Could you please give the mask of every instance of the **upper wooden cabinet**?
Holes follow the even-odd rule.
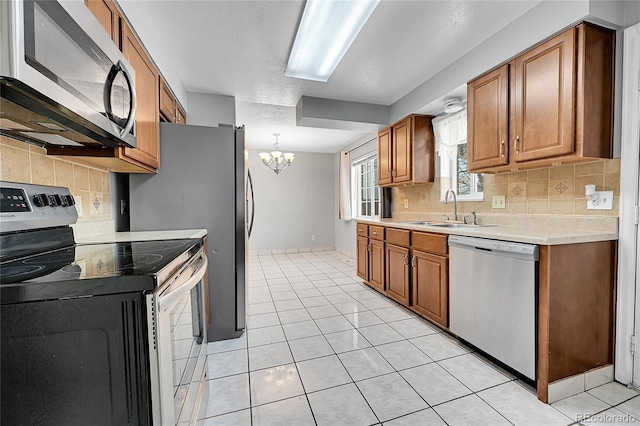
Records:
[[[186,124],[186,112],[183,110],[182,109],[179,104],[177,104],[176,113],[176,123],[179,124]]]
[[[135,79],[137,100],[136,123],[136,148],[118,148],[119,155],[137,163],[141,166],[146,166],[155,171],[159,168],[160,160],[159,121],[158,113],[159,109],[159,100],[157,84],[159,76],[158,72],[135,35],[126,24],[121,23],[122,41],[122,52],[135,71]]]
[[[159,112],[161,121],[162,121],[180,124],[186,124],[186,114],[173,94],[167,83],[165,81],[161,75],[159,78]]]
[[[186,115],[179,105],[170,89],[163,80],[153,62],[131,28],[127,24],[113,0],[85,0],[85,4],[96,17],[123,53],[135,72],[135,79],[137,106],[135,127],[136,135],[136,148],[71,148],[47,147],[47,154],[71,158],[77,162],[118,172],[131,173],[155,173],[160,165],[160,143],[159,124],[161,114],[166,121],[186,123]]]
[[[166,83],[162,77],[159,77],[159,94],[160,98],[159,105],[159,111],[162,119],[169,122],[174,123],[176,122],[176,101],[171,91]]]
[[[404,184],[433,182],[435,177],[435,144],[431,121],[434,116],[418,115],[411,115],[389,127],[381,131],[378,136],[378,158],[379,186],[406,185]]]
[[[611,157],[612,151],[614,32],[588,23],[582,23],[538,45],[509,62],[468,83],[468,134],[469,170],[475,172],[496,172],[548,166]]]
[[[380,186],[391,184],[393,182],[392,175],[392,157],[391,128],[389,127],[379,132],[378,137],[378,161],[379,183]]]
[[[116,45],[120,48],[120,20],[121,16],[118,10],[112,0],[85,0],[84,2],[87,7],[94,15],[109,34]]]
[[[468,133],[467,137],[468,143],[468,157],[469,169],[481,169],[494,166],[508,165],[508,143],[509,139],[508,128],[508,64],[503,66],[487,74],[468,84],[468,102],[467,117]]]

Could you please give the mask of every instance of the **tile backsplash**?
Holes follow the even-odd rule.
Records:
[[[474,210],[478,213],[511,214],[568,215],[619,216],[620,175],[620,159],[607,159],[591,162],[491,175],[484,174],[484,200],[480,202],[458,202],[459,213],[468,213]],[[409,213],[435,213],[450,214],[453,208],[451,205],[444,205],[440,200],[439,178],[435,183],[393,188],[393,217]],[[587,210],[587,202],[585,198],[585,188],[586,184],[595,184],[598,191],[614,191],[613,210]],[[504,195],[506,199],[506,209],[492,209],[492,199],[493,195]],[[407,199],[409,208],[404,208]]]
[[[6,181],[68,187],[75,198],[81,215],[79,221],[103,221],[111,218],[110,197],[111,192],[109,172],[69,161],[47,156],[45,150],[36,146],[5,137],[0,135],[0,179]]]

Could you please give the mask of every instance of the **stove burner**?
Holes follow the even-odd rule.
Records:
[[[6,279],[17,280],[24,276],[30,276],[39,272],[45,269],[43,266],[35,265],[27,265],[23,266],[17,266],[10,268],[7,275],[0,272],[0,277],[2,277],[2,280]],[[2,272],[5,272],[7,270],[4,268],[2,268]]]

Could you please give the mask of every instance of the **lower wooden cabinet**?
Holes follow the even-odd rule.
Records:
[[[412,296],[411,307],[412,309],[444,327],[448,327],[448,257],[436,255],[421,251],[413,250],[411,262],[412,268]]]
[[[386,295],[391,298],[404,305],[409,307],[409,260],[410,252],[408,248],[398,246],[387,243],[385,251],[386,255]]]
[[[357,239],[357,275],[364,280],[367,281],[369,280],[369,259],[368,238],[359,236]]]
[[[374,288],[383,293],[385,289],[385,264],[384,257],[385,259],[384,242],[376,240],[370,239],[369,244],[370,251],[369,254],[369,284]]]

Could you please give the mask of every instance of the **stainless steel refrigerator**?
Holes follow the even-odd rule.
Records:
[[[244,331],[246,319],[246,291],[248,236],[247,212],[253,190],[249,187],[247,151],[244,128],[226,127],[209,127],[160,123],[161,167],[156,175],[130,174],[130,231],[207,228],[209,311],[208,342],[237,337]]]

